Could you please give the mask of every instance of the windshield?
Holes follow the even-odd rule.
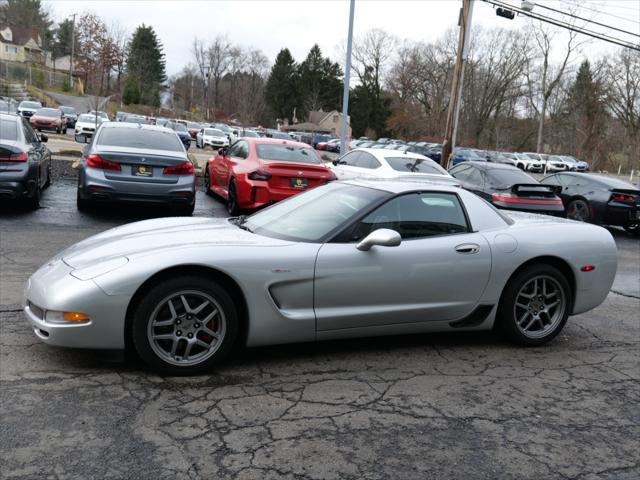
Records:
[[[483,159],[478,154],[471,150],[459,149],[456,152],[457,154],[467,158],[478,159]]]
[[[190,129],[199,129],[203,127],[200,124],[192,122],[187,122],[187,128]]]
[[[314,150],[308,147],[301,147],[288,145],[268,144],[256,144],[256,148],[258,157],[264,160],[275,160],[300,163],[315,164],[321,164],[322,162]]]
[[[102,129],[96,144],[103,145],[131,148],[140,148],[154,150],[162,150],[178,152],[182,152],[184,147],[175,133],[168,131],[154,130],[139,128],[108,128],[106,127]]]
[[[24,101],[20,103],[20,108],[38,109],[42,108],[42,104],[40,102]]]
[[[179,132],[187,132],[187,129],[185,125],[181,123],[175,123],[171,125],[171,127],[172,129]]]
[[[63,106],[59,107],[62,112],[66,114],[76,114],[76,110],[71,107],[66,107]]]
[[[94,123],[96,122],[96,118],[94,115],[84,114],[79,116],[78,121],[80,123]],[[99,117],[97,119],[97,123],[102,123],[103,119]]]
[[[215,136],[220,137],[224,137],[226,138],[225,134],[220,130],[216,129],[205,129],[204,131],[204,135]]]
[[[385,159],[394,170],[404,172],[437,174],[442,175],[448,175],[446,171],[432,160],[406,157],[386,157]]]
[[[498,185],[503,186],[508,186],[525,183],[528,184],[538,184],[537,180],[528,174],[515,168],[511,169],[494,169],[490,170],[490,176],[497,181]]]
[[[391,195],[387,192],[375,189],[345,184],[331,183],[305,192],[257,213],[248,218],[244,225],[248,230],[261,235],[288,240],[308,242],[320,242],[359,215],[369,206]]]
[[[60,110],[56,109],[46,108],[42,108],[36,112],[36,115],[40,116],[51,117],[60,117],[61,113]]]
[[[258,133],[254,131],[245,130],[243,133],[243,136],[246,137],[256,138],[259,137]]]

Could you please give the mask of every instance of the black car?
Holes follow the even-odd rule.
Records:
[[[65,106],[60,106],[59,109],[63,112],[63,116],[66,120],[68,128],[74,128],[77,121],[78,116],[76,111],[73,107]]]
[[[47,136],[42,133],[39,137],[26,119],[16,114],[0,114],[0,199],[26,199],[34,208],[39,205],[42,190],[51,184],[51,154],[44,144],[47,140]]]
[[[614,178],[596,175],[588,175],[571,172],[566,172],[548,175],[540,182],[546,185],[554,186],[561,189],[560,196],[564,204],[566,217],[575,220],[598,224],[624,227],[627,231],[636,235],[640,234],[640,189],[630,183]]]
[[[426,156],[430,158],[439,164],[441,164],[442,145],[438,144],[433,144],[435,145],[426,146],[426,150],[425,155]]]
[[[504,209],[556,215],[561,215],[564,211],[562,201],[556,194],[560,189],[549,185],[543,185],[528,174],[510,165],[496,163],[469,161],[465,161],[453,167],[448,171],[451,175],[461,181],[463,188],[470,190],[499,208]]]
[[[165,123],[165,127],[170,128],[175,131],[178,135],[184,146],[187,150],[190,148],[192,139],[191,135],[188,130],[185,124],[177,122],[170,122],[166,124]]]

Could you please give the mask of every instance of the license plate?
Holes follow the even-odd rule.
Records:
[[[290,181],[291,187],[294,188],[299,189],[303,189],[307,188],[308,184],[308,179],[304,178],[291,178]]]
[[[132,167],[133,169],[133,176],[149,177],[153,176],[153,167],[146,165],[136,165]]]

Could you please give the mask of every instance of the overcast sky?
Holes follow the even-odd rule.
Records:
[[[213,0],[207,1],[167,0],[104,0],[100,1],[56,0],[48,2],[53,18],[58,22],[73,13],[91,12],[100,16],[107,25],[118,24],[131,34],[140,23],[152,25],[165,47],[167,71],[171,76],[192,60],[191,47],[194,36],[204,40],[226,34],[231,42],[245,46],[252,46],[261,48],[272,63],[280,48],[288,47],[298,62],[302,61],[313,44],[318,42],[324,54],[339,62],[337,46],[347,38],[349,2],[345,0]],[[449,28],[457,25],[459,10],[462,2],[458,0],[356,0],[354,30],[355,35],[373,28],[384,29],[402,39],[433,41]],[[640,34],[640,0],[558,0],[542,1],[536,2],[563,11],[573,7],[573,13],[624,30]],[[516,17],[515,21],[497,17],[492,5],[476,0],[473,15],[473,25],[523,28],[526,22],[525,17]],[[616,49],[613,45],[594,40],[584,54],[601,55]],[[637,44],[640,38],[609,30],[609,34]],[[534,11],[546,15],[560,16],[536,6]],[[506,3],[520,5],[520,0],[502,0]],[[607,29],[591,24],[592,29],[601,32]]]

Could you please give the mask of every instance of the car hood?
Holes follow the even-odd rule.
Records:
[[[148,220],[129,224],[112,229],[91,237],[68,248],[59,255],[65,263],[74,268],[80,268],[119,257],[127,257],[131,260],[138,257],[161,253],[171,250],[179,251],[191,247],[218,247],[223,246],[246,247],[261,247],[284,246],[292,243],[285,241],[257,235],[241,229],[224,219],[174,217]]]

